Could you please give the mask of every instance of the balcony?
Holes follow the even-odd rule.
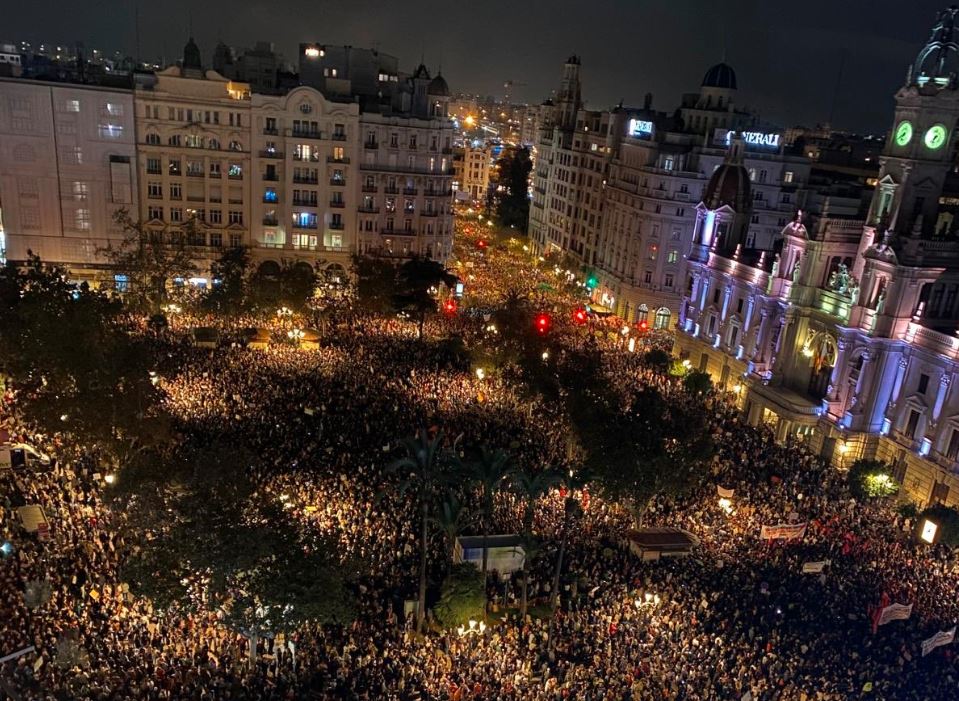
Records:
[[[364,184],[360,190],[364,193],[375,193],[379,190],[376,185],[368,185]]]
[[[375,150],[379,148],[379,146],[377,142],[372,142],[368,141],[364,143],[364,148],[370,150]]]
[[[337,158],[333,156],[327,156],[327,163],[335,164],[339,163],[340,164],[350,164],[350,159],[345,157],[341,158]]]
[[[368,214],[378,214],[380,211],[379,207],[372,206],[368,206],[360,205],[357,209],[358,212]]]
[[[186,175],[188,176],[186,177],[204,177],[205,173],[202,171],[187,171]]]
[[[293,158],[294,161],[303,162],[319,162],[319,154],[308,154],[310,155],[294,153]]]
[[[416,188],[404,188],[403,190],[403,194],[409,196],[414,196],[418,194],[418,189]]]
[[[334,132],[330,138],[335,141],[346,141],[348,136],[344,133]]]
[[[322,139],[322,132],[318,130],[311,130],[293,129],[289,131],[289,136],[297,138],[315,139],[317,140]]]
[[[279,179],[277,173],[267,173],[262,176],[263,181],[275,182]]]
[[[440,213],[440,212],[435,210],[433,211],[423,211],[419,214],[424,217],[429,217],[433,218],[437,217]]]
[[[264,216],[262,220],[262,224],[266,226],[278,226],[278,221],[277,217]]]
[[[453,193],[452,189],[448,190],[443,190],[439,191],[435,190],[426,190],[423,194],[427,197],[450,197]]]
[[[296,229],[317,230],[317,224],[315,221],[311,222],[305,222],[295,219],[294,218],[292,227]]]
[[[331,221],[328,226],[329,229],[334,230],[344,230],[344,223],[341,221]]]
[[[395,187],[388,186],[384,188],[384,193],[390,195],[395,195],[399,194],[399,188]]]
[[[160,175],[162,171],[161,170],[160,168],[148,168],[146,172],[148,173],[146,174],[156,175]]]
[[[181,172],[180,168],[170,168],[168,174],[171,176],[180,176]]]
[[[296,206],[317,207],[318,200],[314,199],[294,198],[293,199],[293,205]]]
[[[274,150],[261,150],[259,153],[260,157],[264,158],[273,159],[284,159],[284,153],[280,151]]]
[[[394,173],[401,173],[416,174],[438,176],[449,176],[454,175],[454,169],[450,167],[443,169],[438,168],[431,170],[427,167],[415,167],[393,166],[385,164],[370,164],[360,163],[360,170]]]
[[[267,198],[269,197],[264,196],[262,200],[263,203],[276,205],[278,203],[278,199],[275,195],[271,198]]]
[[[292,179],[293,183],[300,184],[307,184],[314,185],[318,184],[318,178],[314,176],[294,175]]]
[[[231,180],[235,180],[239,181],[243,179],[243,177],[242,173],[238,174],[231,174],[227,177]]]
[[[345,202],[341,200],[334,200],[329,202],[329,208],[334,208],[341,209],[345,207]]]
[[[274,128],[264,128],[262,132],[265,135],[277,136],[279,132],[278,133],[278,129]]]
[[[204,202],[205,198],[202,196],[187,196],[185,201],[192,202]]]
[[[380,230],[379,234],[386,236],[411,236],[415,235],[415,231],[411,228],[404,228],[400,229],[394,228],[385,228]]]
[[[208,174],[210,178],[216,178],[218,179],[222,177],[222,175],[220,171],[212,171]]]
[[[330,178],[330,185],[333,186],[345,186],[346,184],[346,180],[342,178],[338,179],[334,178]]]

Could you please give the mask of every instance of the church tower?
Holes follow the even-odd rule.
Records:
[[[580,74],[580,60],[578,56],[574,55],[568,58],[564,66],[563,76],[556,104],[556,126],[565,130],[575,129],[577,115],[582,105]]]
[[[876,241],[888,240],[894,247],[905,238],[932,238],[946,233],[937,224],[938,202],[949,170],[955,161],[956,142],[955,134],[959,117],[959,29],[956,24],[959,8],[953,6],[939,12],[930,38],[909,70],[905,85],[897,92],[894,122],[880,160],[880,173],[867,224],[876,228]]]

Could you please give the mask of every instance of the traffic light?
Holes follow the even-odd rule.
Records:
[[[591,274],[586,281],[586,287],[590,289],[594,289],[598,284],[598,279],[595,274]]]
[[[444,311],[447,315],[455,315],[457,308],[457,304],[455,300],[451,298],[448,298],[443,305]]]
[[[478,242],[478,248],[482,249],[486,249],[488,244],[487,243],[484,239],[480,239]]]
[[[536,316],[535,323],[536,330],[541,334],[545,334],[549,331],[551,322],[550,316],[545,313],[541,313]]]
[[[573,315],[573,319],[576,324],[581,325],[586,323],[587,319],[587,313],[585,309],[581,307],[579,307],[574,310]]]

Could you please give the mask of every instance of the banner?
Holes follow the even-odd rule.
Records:
[[[735,491],[734,489],[727,489],[717,485],[717,493],[720,498],[731,499],[734,497]]]
[[[761,528],[760,539],[769,540],[786,539],[784,540],[800,539],[804,536],[807,526],[806,522],[798,524],[779,524],[771,526],[763,525]]]
[[[826,565],[832,563],[828,559],[823,561],[811,562],[807,562],[802,565],[802,574],[817,573],[821,573]]]
[[[938,647],[950,644],[954,641],[956,630],[955,625],[950,631],[941,631],[926,640],[922,642],[922,656],[924,657]]]
[[[905,620],[910,618],[913,606],[912,604],[907,605],[894,603],[883,608],[880,613],[877,625],[882,626],[889,622],[897,620]]]
[[[29,646],[18,651],[7,655],[3,657],[0,657],[0,664],[10,661],[18,659],[18,658],[35,651],[35,646]]]

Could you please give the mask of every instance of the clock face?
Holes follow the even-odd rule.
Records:
[[[945,126],[940,123],[929,128],[926,132],[924,138],[924,142],[927,147],[931,149],[939,149],[945,144],[947,137],[947,132]]]
[[[895,143],[899,146],[905,146],[910,142],[913,135],[913,125],[907,120],[903,120],[898,126],[895,132]]]

